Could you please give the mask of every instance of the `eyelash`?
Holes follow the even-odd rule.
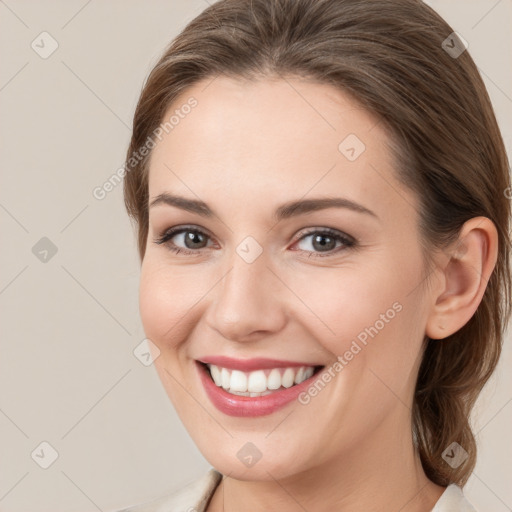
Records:
[[[339,247],[324,254],[312,251],[298,250],[301,252],[309,252],[310,256],[319,257],[331,257],[338,254],[342,250],[357,247],[357,240],[336,230],[329,228],[324,228],[309,231],[301,234],[296,242],[299,242],[308,236],[316,234],[325,235],[343,243],[344,247]],[[166,244],[168,249],[177,254],[181,253],[185,255],[197,255],[201,249],[194,250],[186,249],[166,243],[176,235],[185,232],[192,232],[196,234],[200,234],[210,238],[208,234],[198,228],[184,226],[170,229],[166,231],[160,236],[154,240],[154,243],[161,245]]]

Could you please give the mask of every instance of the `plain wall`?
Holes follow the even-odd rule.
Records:
[[[145,336],[138,315],[138,286],[139,268],[134,235],[122,202],[122,184],[100,201],[92,193],[123,165],[133,113],[143,81],[166,45],[193,18],[209,5],[205,0],[50,0],[44,1],[8,0],[0,2],[0,163],[1,167],[0,220],[3,241],[0,262],[1,359],[0,363],[0,512],[111,511],[163,495],[202,475],[210,467],[193,444],[172,407],[152,366],[145,367],[132,353]],[[510,154],[512,139],[512,2],[508,0],[430,0],[431,4],[466,40],[488,88]],[[497,374],[482,394],[474,418],[479,444],[479,463],[464,492],[480,511],[506,512],[512,509],[512,445],[510,435],[512,420],[511,342],[509,336]],[[41,443],[48,442],[59,456],[47,470],[35,462],[51,456],[51,449]],[[59,46],[53,54],[44,59],[39,54],[50,51],[53,41],[41,32],[47,31]]]

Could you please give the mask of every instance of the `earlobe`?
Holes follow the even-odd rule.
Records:
[[[480,303],[497,260],[498,248],[498,234],[494,223],[486,217],[475,217],[465,223],[456,242],[443,252],[448,257],[443,259],[443,263],[438,270],[442,274],[444,285],[440,288],[433,290],[430,298],[432,304],[426,327],[426,335],[432,339],[443,339],[459,330],[469,321],[477,309]]]

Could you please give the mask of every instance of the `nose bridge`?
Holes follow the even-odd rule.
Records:
[[[249,240],[246,245],[243,241],[233,253],[227,272],[218,284],[213,303],[210,308],[209,322],[212,327],[221,333],[224,337],[232,339],[242,339],[257,331],[273,331],[282,328],[285,321],[285,309],[276,286],[277,280],[269,268],[270,264],[266,253],[262,251],[255,257],[254,248]]]

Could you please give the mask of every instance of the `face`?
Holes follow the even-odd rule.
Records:
[[[240,479],[286,478],[312,468],[348,459],[356,448],[363,455],[371,441],[388,437],[391,427],[410,436],[410,406],[422,348],[428,302],[422,284],[424,275],[418,228],[418,199],[397,181],[384,127],[348,96],[330,86],[295,78],[248,83],[220,77],[200,82],[183,93],[170,108],[166,120],[178,108],[180,121],[162,137],[152,152],[149,174],[149,234],[141,271],[140,310],[145,333],[160,352],[154,363],[170,398],[189,433],[208,461],[221,472]],[[193,109],[182,108],[192,97],[197,103]]]

